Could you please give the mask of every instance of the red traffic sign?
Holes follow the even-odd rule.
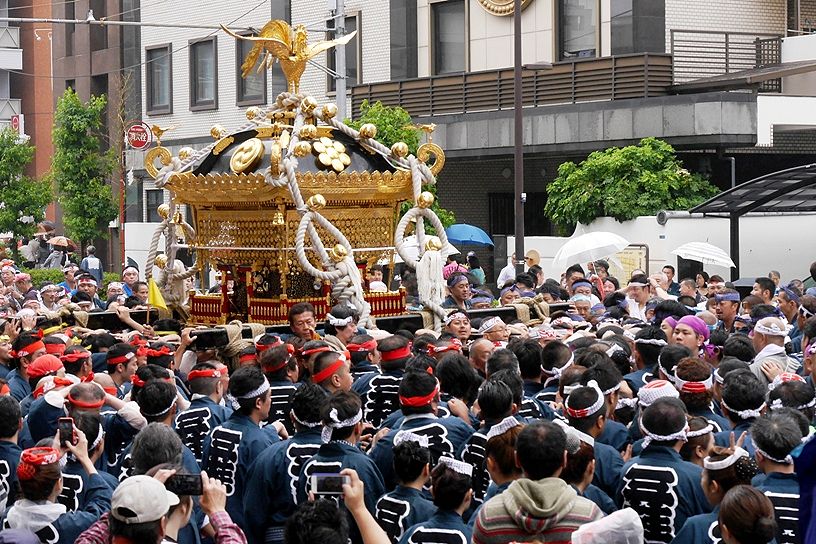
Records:
[[[129,126],[126,131],[126,139],[129,146],[134,149],[139,150],[144,150],[152,143],[152,134],[146,123],[138,122]]]
[[[11,118],[11,125],[12,129],[19,133],[20,125],[20,119],[19,115],[12,115]]]

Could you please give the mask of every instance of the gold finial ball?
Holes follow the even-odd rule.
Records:
[[[320,194],[315,194],[308,199],[306,203],[308,208],[312,211],[316,211],[323,208],[328,204],[324,196]],[[342,247],[344,251],[346,247],[340,245],[337,247]]]
[[[329,255],[334,262],[339,262],[345,259],[348,255],[348,251],[346,247],[341,244],[337,244],[329,251]]]
[[[443,245],[440,239],[436,236],[432,236],[426,241],[425,248],[428,251],[440,251]]]
[[[226,129],[222,125],[216,124],[211,127],[210,134],[214,139],[218,140],[225,136],[227,133]]]
[[[434,204],[435,198],[433,194],[429,191],[425,191],[421,193],[417,199],[417,204],[419,208],[425,209],[429,208]]]
[[[359,132],[359,136],[366,139],[375,138],[377,133],[377,126],[371,123],[366,123],[361,126]]]
[[[157,207],[157,212],[162,219],[167,219],[169,216],[170,210],[170,206],[167,204],[162,204]]]
[[[155,259],[154,263],[156,267],[163,269],[166,267],[167,263],[168,260],[166,255],[164,254],[158,254]]]
[[[322,108],[322,115],[325,120],[333,118],[337,115],[338,111],[337,105],[333,103],[326,103]]]
[[[318,105],[316,99],[311,96],[307,96],[302,99],[300,106],[303,113],[309,115],[316,109]]]
[[[314,139],[317,135],[317,126],[310,124],[306,124],[301,127],[299,135],[301,139]]]
[[[255,106],[249,107],[246,111],[246,118],[251,121],[252,120],[263,117],[263,113],[261,108]]]
[[[299,141],[295,146],[293,150],[295,157],[303,157],[311,153],[312,147],[310,143],[305,141]]]
[[[406,157],[409,153],[409,149],[408,145],[404,142],[395,142],[391,147],[391,152],[395,157],[402,158]]]
[[[182,161],[186,160],[192,156],[195,152],[195,150],[191,147],[184,147],[179,150],[178,157]]]

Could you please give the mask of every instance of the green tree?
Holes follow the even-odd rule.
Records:
[[[33,159],[35,149],[26,141],[21,139],[15,130],[6,127],[0,133],[0,232],[10,232],[15,240],[32,234],[37,223],[43,220],[45,207],[52,201],[51,183],[48,179],[36,180],[24,175],[25,168]]]
[[[599,217],[610,216],[621,222],[643,215],[652,215],[663,209],[680,210],[688,209],[717,194],[719,190],[702,176],[683,169],[671,145],[659,139],[645,138],[636,145],[593,152],[582,163],[565,162],[559,166],[557,178],[547,186],[548,198],[544,211],[551,220],[562,228],[568,228],[579,222],[587,224]]]
[[[355,121],[345,120],[346,124],[358,130],[363,124],[372,123],[377,127],[377,140],[390,148],[394,143],[401,141],[407,144],[411,153],[416,154],[419,144],[419,137],[418,130],[412,127],[412,118],[406,110],[397,106],[385,106],[379,100],[372,105],[365,99],[360,105],[360,117]],[[441,207],[437,197],[431,209],[436,213],[443,225],[447,227],[455,223],[456,219],[453,212]],[[439,180],[437,176],[437,185],[423,185],[423,191],[429,191],[436,196]],[[413,202],[404,202],[399,213],[403,215],[413,206]],[[426,232],[433,233],[433,228],[426,224]]]
[[[106,179],[114,170],[117,164],[115,150],[104,150],[102,142],[105,136],[103,132],[107,101],[105,96],[93,97],[85,104],[70,87],[58,101],[53,135],[54,151],[52,174],[58,189],[58,199],[64,210],[64,221],[67,236],[78,242],[89,242],[97,238],[104,238],[108,236],[107,224],[117,216],[118,210],[113,198],[111,187]]]

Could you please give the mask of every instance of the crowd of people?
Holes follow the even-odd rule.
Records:
[[[525,323],[472,312],[477,298],[494,298],[479,275],[453,261],[446,268],[449,310],[441,332],[415,328],[409,320],[395,333],[359,327],[357,310],[344,303],[333,307],[321,325],[310,303],[292,305],[287,334],[258,331],[240,343],[241,327],[228,329],[229,345],[213,341],[212,330],[190,327],[172,318],[139,325],[128,313],[145,305],[147,293],[136,269],[125,269],[121,281],[103,287],[88,271],[68,263],[63,284],[35,286],[9,262],[0,263],[4,307],[0,345],[0,509],[0,542],[84,543],[355,543],[374,544],[556,542],[796,543],[809,541],[815,447],[811,441],[816,400],[811,372],[816,364],[816,294],[798,282],[781,283],[778,273],[756,279],[751,295],[743,296],[721,277],[704,274],[676,283],[672,266],[651,276],[636,270],[624,281],[609,277],[607,262],[570,266],[559,280],[545,278],[535,263],[524,273],[507,276],[495,296],[503,305],[534,297],[554,308],[548,317]],[[123,324],[115,331],[60,324],[66,312],[90,312],[97,308],[115,312]]]

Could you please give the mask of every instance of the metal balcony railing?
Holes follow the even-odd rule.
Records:
[[[524,70],[522,78],[523,104],[527,107],[532,106],[664,96],[672,82],[672,60],[670,55],[649,53],[589,59],[577,59],[557,63],[549,70]],[[362,100],[381,101],[384,105],[404,107],[413,117],[504,110],[513,109],[514,80],[512,68],[488,71],[460,73],[397,81],[356,85],[351,90],[353,115],[358,117]]]
[[[764,66],[781,62],[781,36],[773,34],[685,30],[674,29],[670,31],[671,51],[673,59],[673,80],[676,84],[688,82],[697,79],[721,75]],[[781,79],[764,82],[760,88],[761,92],[781,92]]]

